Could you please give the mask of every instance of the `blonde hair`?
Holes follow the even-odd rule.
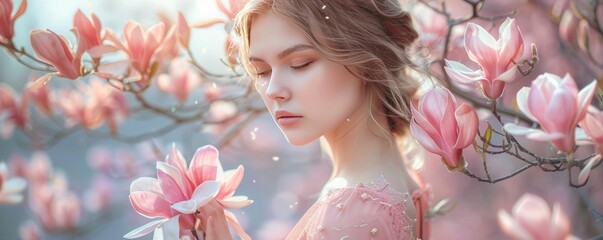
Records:
[[[301,31],[313,47],[329,60],[342,64],[354,75],[366,84],[369,102],[372,107],[373,93],[384,105],[380,113],[386,116],[389,129],[383,129],[373,116],[374,109],[370,107],[369,115],[383,133],[390,134],[399,139],[407,135],[411,115],[410,106],[412,98],[420,85],[418,80],[410,76],[410,70],[419,70],[410,57],[413,44],[419,35],[415,29],[410,14],[402,9],[398,0],[254,0],[248,0],[235,19],[234,28],[241,39],[240,60],[248,73],[255,79],[255,70],[249,63],[250,33],[252,22],[256,16],[270,11],[286,19]]]

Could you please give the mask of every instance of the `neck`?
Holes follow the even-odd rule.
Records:
[[[349,121],[344,122],[341,127],[329,134],[325,134],[324,139],[327,143],[333,155],[332,158],[333,171],[330,179],[340,178],[346,179],[350,185],[360,181],[363,182],[373,180],[382,174],[386,177],[389,175],[398,175],[402,165],[402,157],[396,146],[393,137],[384,137],[383,134],[378,134],[378,129],[374,124],[370,117],[365,114],[357,114],[360,116],[351,116]],[[387,121],[385,116],[375,116],[376,120],[383,126],[387,126]],[[374,131],[370,131],[369,124],[373,124]]]

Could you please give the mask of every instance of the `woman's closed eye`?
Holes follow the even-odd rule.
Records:
[[[309,66],[312,62],[310,61],[303,64],[299,65],[294,65],[290,66],[291,69],[296,70],[301,70]]]
[[[290,69],[297,71],[302,70],[308,67],[312,62],[311,61],[300,65],[292,65],[291,64]],[[258,71],[257,75],[258,77],[262,77],[268,74],[273,70],[269,69],[268,70],[260,71]]]
[[[259,77],[262,77],[271,72],[270,68],[269,70],[262,71],[257,73],[258,78]]]

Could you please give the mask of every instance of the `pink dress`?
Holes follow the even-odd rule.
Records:
[[[287,240],[305,240],[309,239],[316,240],[340,240],[415,239],[420,238],[427,239],[426,232],[427,227],[424,221],[424,216],[427,210],[427,195],[425,189],[416,191],[411,196],[407,193],[401,193],[391,188],[382,175],[378,180],[368,185],[359,184],[354,187],[348,187],[332,190],[318,199],[316,203],[307,211],[289,235]],[[417,219],[411,219],[406,215],[407,203],[411,198],[417,210]]]

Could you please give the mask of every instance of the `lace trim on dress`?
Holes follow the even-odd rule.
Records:
[[[356,200],[375,203],[377,204],[372,206],[380,206],[390,217],[391,221],[390,225],[396,233],[395,239],[414,239],[416,227],[416,219],[410,218],[406,213],[408,201],[412,202],[411,195],[407,193],[400,192],[392,188],[383,175],[371,183],[365,184],[359,183],[355,186],[330,189],[322,196],[317,201],[302,218],[291,234],[289,239],[322,239],[322,234],[326,231],[331,231],[345,233],[349,228],[364,229],[372,233],[380,229],[370,227],[374,221],[378,220],[376,214],[373,218],[361,219],[341,219],[336,223],[324,223],[324,219],[320,217],[325,215],[329,211],[338,211],[345,212],[350,202]],[[330,226],[322,224],[335,224]]]

